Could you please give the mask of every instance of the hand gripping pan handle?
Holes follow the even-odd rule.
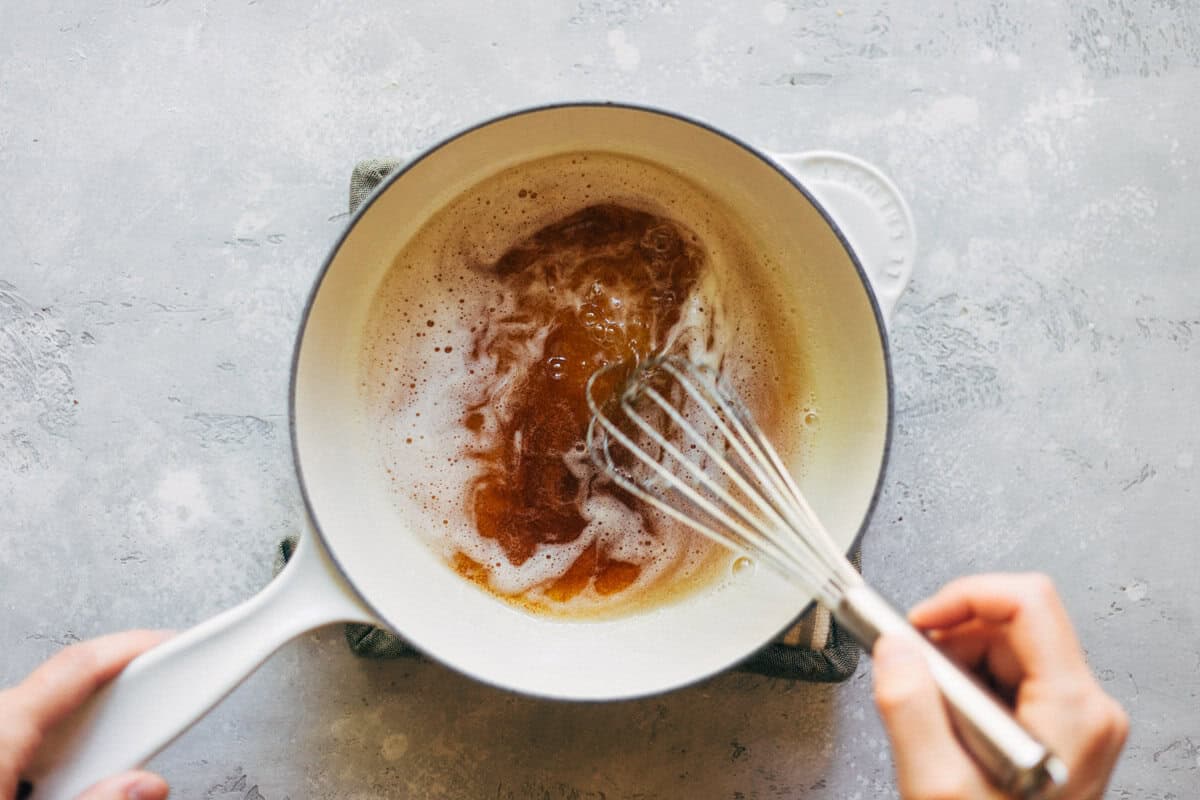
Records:
[[[345,581],[313,531],[302,537],[295,553],[283,571],[256,596],[172,638],[135,659],[83,707],[57,727],[41,748],[27,778],[33,783],[32,800],[71,800],[100,779],[141,765],[185,731],[228,694],[284,643],[310,630],[332,622],[369,622],[378,624]]]

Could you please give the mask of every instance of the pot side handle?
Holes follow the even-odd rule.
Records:
[[[284,643],[301,634],[330,622],[377,622],[343,578],[313,531],[304,534],[286,568],[256,596],[170,639],[138,657],[78,711],[57,726],[39,750],[28,778],[33,784],[32,800],[70,800],[102,778],[142,765],[211,709]]]
[[[912,213],[896,185],[880,170],[868,162],[840,152],[820,150],[789,154],[773,154],[774,160],[808,190],[833,220],[858,258],[865,272],[885,322],[890,326],[896,306],[911,278],[917,243]]]

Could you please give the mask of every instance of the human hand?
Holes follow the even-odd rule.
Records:
[[[1101,797],[1128,733],[1128,718],[1122,708],[1101,689],[1088,667],[1067,614],[1050,579],[1039,574],[988,574],[957,579],[909,612],[911,624],[927,633],[947,655],[997,688],[1001,696],[1013,701],[1015,718],[1060,757],[1069,769],[1070,779],[1059,800],[1095,800]],[[976,800],[1005,797],[991,786],[958,741],[936,685],[916,644],[894,635],[879,638],[874,648],[875,699],[892,744],[900,793],[905,800]]]
[[[32,672],[22,683],[0,692],[0,799],[23,797],[18,791],[22,771],[29,767],[42,741],[53,727],[79,707],[106,683],[117,675],[133,658],[161,642],[168,634],[152,631],[131,631],[102,637],[66,647]],[[168,785],[160,776],[144,771],[131,771],[101,781],[80,795],[79,800],[162,800],[168,795]]]

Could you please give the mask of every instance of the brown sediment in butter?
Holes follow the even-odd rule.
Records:
[[[791,304],[771,295],[769,276],[745,225],[713,198],[679,175],[643,161],[605,153],[572,153],[522,165],[485,180],[434,215],[402,251],[375,299],[367,331],[366,400],[380,433],[380,459],[396,489],[398,511],[457,572],[506,600],[541,613],[571,616],[612,615],[665,603],[716,581],[732,559],[723,550],[625,496],[596,471],[583,447],[588,415],[582,389],[595,368],[670,351],[719,363],[769,434],[790,454],[800,445],[799,426],[787,415],[806,394],[803,343],[783,334],[798,327],[787,318]]]

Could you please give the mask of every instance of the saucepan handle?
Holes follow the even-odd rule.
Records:
[[[789,154],[775,154],[772,158],[811,193],[837,226],[860,261],[886,323],[890,324],[897,303],[911,277],[916,250],[916,234],[911,211],[896,185],[880,170],[866,161],[840,152],[823,150]]]
[[[862,645],[870,651],[879,635],[894,634],[910,636],[921,645],[931,672],[941,691],[961,738],[976,760],[998,788],[1021,800],[1049,800],[1057,795],[1068,779],[1066,767],[1056,755],[1024,729],[1011,713],[973,678],[947,658],[928,640],[919,634],[895,608],[871,588],[864,585],[850,590],[833,614]]]
[[[362,604],[331,561],[315,533],[306,534],[285,569],[260,594],[176,636],[135,659],[124,671],[72,717],[62,723],[42,746],[28,778],[33,784],[32,800],[70,800],[102,778],[141,765],[187,729],[248,676],[280,646],[296,636],[327,623],[343,621],[376,622],[370,611]]]

